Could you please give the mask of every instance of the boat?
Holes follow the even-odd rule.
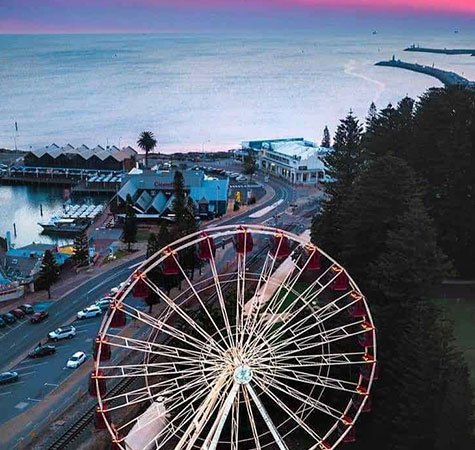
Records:
[[[90,220],[85,220],[69,218],[65,218],[54,216],[47,222],[37,222],[43,229],[43,233],[48,234],[70,234],[74,235],[87,229],[90,224]]]

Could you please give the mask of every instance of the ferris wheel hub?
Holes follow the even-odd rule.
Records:
[[[249,366],[243,365],[237,366],[234,372],[234,380],[239,384],[248,384],[252,379],[252,370]]]

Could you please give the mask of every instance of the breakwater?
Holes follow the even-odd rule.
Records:
[[[468,55],[475,56],[475,49],[449,49],[445,48],[441,49],[437,48],[433,48],[414,46],[414,45],[404,49],[404,51],[411,52],[431,53],[435,54],[456,55]]]

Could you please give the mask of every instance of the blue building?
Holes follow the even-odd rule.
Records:
[[[134,169],[122,178],[122,185],[117,195],[118,202],[123,205],[129,194],[133,200],[137,214],[137,218],[144,219],[173,218],[174,182],[175,171],[143,171],[139,169]],[[208,177],[203,171],[195,170],[182,171],[187,194],[191,197],[199,211],[200,217],[205,218],[216,215],[226,214],[228,202],[229,178]]]

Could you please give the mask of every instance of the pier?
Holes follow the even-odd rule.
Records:
[[[456,55],[468,55],[475,56],[475,49],[449,49],[445,48],[441,49],[433,48],[421,47],[414,45],[406,48],[403,51],[412,52],[431,53],[435,54]]]
[[[404,69],[434,77],[444,84],[446,87],[457,86],[465,87],[471,89],[475,89],[475,82],[469,80],[454,72],[447,71],[430,66],[421,65],[416,63],[410,63],[399,60],[397,60],[393,57],[390,61],[381,61],[376,63],[375,66],[394,67]]]

